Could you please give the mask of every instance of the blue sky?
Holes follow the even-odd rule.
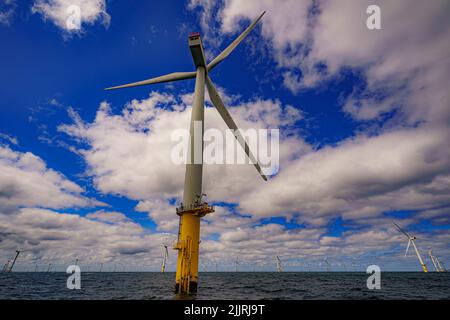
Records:
[[[448,91],[443,84],[449,78],[443,71],[448,65],[448,36],[437,30],[448,30],[450,24],[440,14],[447,4],[437,0],[410,10],[418,25],[400,14],[409,4],[408,0],[393,4],[381,0],[383,30],[369,31],[365,25],[367,4],[318,3],[319,10],[309,1],[283,2],[278,6],[272,1],[241,3],[234,1],[210,3],[206,1],[96,1],[82,9],[82,29],[75,32],[64,27],[66,5],[80,1],[5,1],[0,8],[0,35],[3,44],[0,53],[0,142],[1,152],[0,196],[2,260],[6,260],[17,247],[29,249],[21,267],[27,268],[35,261],[57,260],[61,265],[79,255],[90,266],[99,260],[114,263],[130,261],[136,266],[155,268],[160,264],[161,243],[173,241],[177,224],[174,208],[181,196],[183,169],[167,166],[154,153],[166,154],[170,147],[170,131],[188,123],[194,80],[105,92],[103,87],[137,81],[175,71],[191,71],[195,68],[186,42],[189,32],[201,31],[209,60],[228,44],[263,10],[268,11],[260,24],[238,48],[210,74],[239,125],[281,129],[280,173],[264,185],[250,167],[205,169],[205,191],[218,210],[203,222],[203,264],[219,261],[227,267],[231,255],[267,270],[275,269],[274,255],[281,255],[291,270],[301,269],[303,261],[311,261],[319,270],[325,257],[339,269],[357,260],[360,267],[382,261],[392,270],[419,270],[415,256],[402,257],[406,242],[390,224],[393,218],[418,236],[423,256],[430,248],[445,261],[449,258],[450,159],[447,146],[449,134]],[[221,121],[209,104],[206,118],[212,128]],[[294,116],[285,116],[290,107],[298,111]]]

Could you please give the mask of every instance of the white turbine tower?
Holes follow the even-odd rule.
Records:
[[[442,271],[440,272],[445,272],[447,271],[445,267],[445,264],[438,258],[440,257],[436,257],[436,261],[440,270]]]
[[[168,245],[164,244],[163,243],[164,251],[164,255],[162,265],[161,272],[164,273],[165,271],[166,264],[168,257]]]
[[[429,250],[428,253],[431,260],[437,272],[441,272],[441,270],[438,264],[436,259],[433,255],[432,250]]]
[[[240,262],[238,257],[236,257],[235,264],[235,272],[238,272],[238,265],[240,265]]]
[[[281,258],[280,260],[279,256],[276,256],[277,268],[277,272],[283,272],[283,268]]]
[[[327,258],[325,258],[324,261],[326,265],[326,268],[327,272],[330,272],[330,264]]]
[[[11,264],[11,266],[9,266],[9,268],[5,271],[8,272],[12,272],[13,270],[13,268],[21,252],[25,252],[22,250],[16,250],[16,254]]]
[[[2,270],[2,272],[7,272],[10,262],[10,259],[8,259],[8,260],[4,266]]]
[[[428,270],[424,262],[423,261],[421,256],[417,248],[415,243],[416,237],[411,235],[405,231],[398,225],[393,221],[393,223],[398,230],[400,232],[404,234],[408,239],[408,244],[405,252],[405,256],[407,255],[410,245],[412,244],[414,248],[419,261],[422,268],[424,272],[428,272]]]
[[[190,134],[187,164],[186,165],[184,191],[182,204],[177,209],[177,213],[180,217],[179,232],[178,240],[174,246],[178,253],[175,293],[182,294],[197,293],[200,232],[200,218],[210,213],[215,209],[202,200],[203,145],[204,113],[204,102],[205,84],[209,93],[210,99],[224,121],[244,150],[247,156],[264,180],[267,179],[260,166],[224,104],[210,77],[211,71],[221,62],[230,55],[233,50],[239,45],[261,19],[265,11],[260,16],[253,21],[250,26],[214,59],[210,63],[206,63],[202,41],[199,33],[189,34],[189,48],[197,71],[185,72],[177,72],[133,83],[107,88],[109,90],[182,80],[195,78],[195,87],[190,126]]]

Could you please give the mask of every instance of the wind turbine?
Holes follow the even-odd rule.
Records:
[[[283,272],[282,262],[280,258],[278,257],[280,256],[276,256],[277,268],[277,272]]]
[[[327,272],[330,272],[330,264],[327,259],[326,257],[324,260],[324,261],[326,265]]]
[[[420,254],[417,248],[415,243],[416,237],[411,235],[405,231],[398,225],[393,221],[393,223],[398,230],[400,232],[404,234],[408,239],[408,244],[405,252],[405,256],[407,255],[411,242],[415,250],[416,254],[424,272],[428,272],[428,270],[425,264],[422,259]]]
[[[162,264],[162,273],[166,272],[165,271],[166,262],[168,258],[168,246],[164,244],[163,246],[164,248],[164,256]]]
[[[11,265],[7,271],[8,272],[12,272],[12,271],[17,259],[21,252],[24,252],[20,250],[16,250],[16,254]]]
[[[433,256],[432,251],[433,250],[429,250],[428,253],[431,260],[437,272],[441,272],[441,270],[436,260],[438,260]]]
[[[445,266],[444,262],[443,262],[438,258],[440,257],[436,257],[436,260],[441,271],[441,272],[445,272],[447,271]]]
[[[235,272],[238,272],[238,265],[240,265],[240,263],[238,257],[236,257],[235,264]]]
[[[237,47],[256,25],[265,13],[264,11],[260,16],[253,21],[248,28],[233,41],[229,46],[210,62],[206,64],[202,41],[199,33],[189,34],[189,48],[197,71],[187,72],[176,72],[154,78],[128,84],[106,88],[110,90],[196,78],[190,126],[189,155],[186,165],[184,191],[182,204],[177,208],[176,212],[180,217],[178,240],[174,245],[174,249],[178,250],[178,255],[175,292],[179,294],[196,293],[198,284],[198,271],[200,228],[200,218],[215,211],[213,207],[202,201],[203,143],[204,115],[204,100],[205,82],[211,101],[227,125],[232,131],[235,137],[244,149],[246,154],[264,180],[267,179],[238,129],[237,125],[226,108],[211,79],[209,73],[221,62],[230,55],[233,50]]]
[[[2,270],[2,272],[7,272],[9,266],[10,260],[9,258],[6,264],[5,264]]]

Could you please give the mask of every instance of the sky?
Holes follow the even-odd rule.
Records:
[[[6,0],[0,1],[0,261],[2,265],[19,249],[24,251],[16,266],[18,270],[42,269],[51,262],[60,271],[77,259],[83,269],[111,269],[159,271],[163,255],[163,245],[175,241],[179,222],[175,212],[183,193],[184,167],[170,162],[172,132],[189,125],[195,79],[115,91],[103,91],[104,87],[137,81],[177,71],[195,70],[187,43],[188,33],[200,31],[209,62],[262,12],[267,12],[258,25],[231,55],[211,72],[211,77],[239,128],[280,129],[280,170],[265,183],[251,165],[205,165],[203,190],[216,211],[201,221],[200,270],[234,271],[237,258],[240,270],[276,271],[276,254],[283,260],[285,271],[326,270],[325,258],[335,271],[364,270],[373,263],[386,270],[421,271],[413,251],[404,256],[407,239],[392,226],[392,219],[417,237],[418,248],[430,270],[429,250],[450,266],[450,97],[448,86],[450,75],[450,2],[443,0],[351,1],[321,0],[245,1],[41,0],[27,1]],[[206,95],[205,127],[225,130],[225,125]],[[375,4],[381,8],[381,30],[368,30],[366,7]],[[67,23],[69,5],[77,5],[81,10],[81,29],[72,29]],[[167,271],[175,271],[176,253],[170,250]]]

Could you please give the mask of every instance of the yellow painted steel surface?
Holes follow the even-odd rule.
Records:
[[[200,224],[200,217],[190,213],[186,213],[181,216],[180,230],[178,246],[178,259],[176,277],[176,289],[177,293],[194,293],[197,291],[198,277],[198,267]]]

